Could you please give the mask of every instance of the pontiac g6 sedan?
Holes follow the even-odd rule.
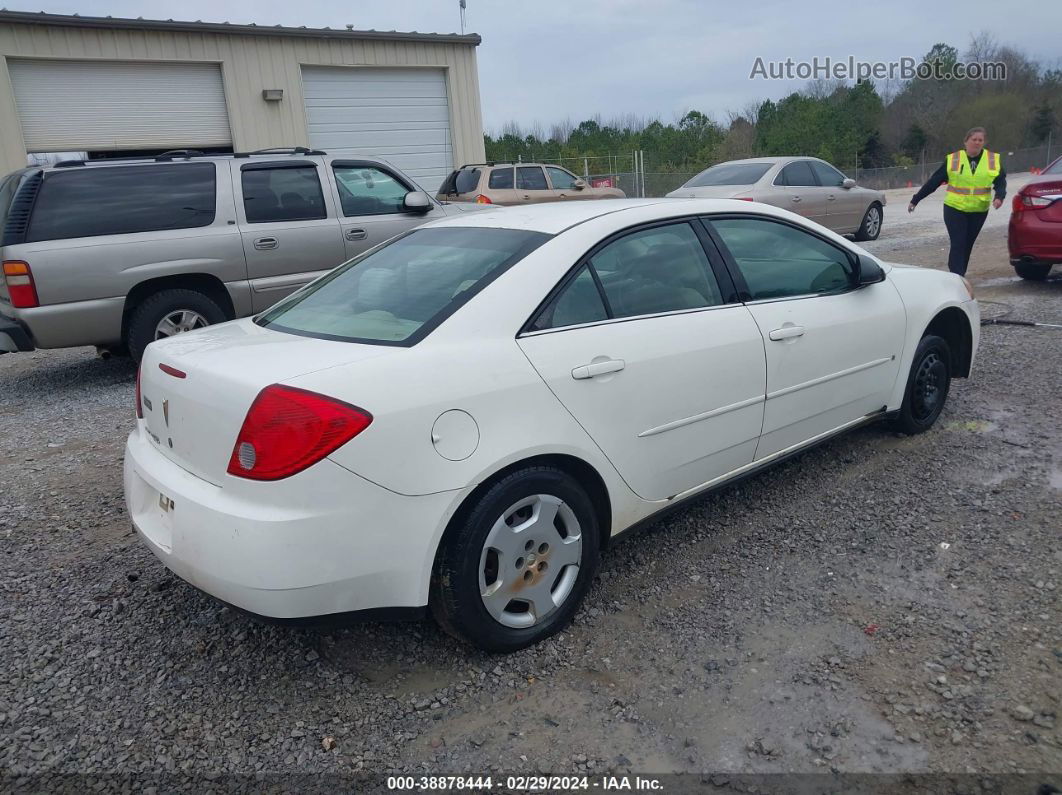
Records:
[[[129,513],[143,541],[176,575],[226,603],[270,619],[433,614],[446,630],[489,651],[512,651],[564,628],[587,593],[601,554],[615,535],[667,509],[856,426],[886,418],[906,434],[926,431],[941,414],[952,378],[969,376],[978,341],[979,310],[964,280],[949,273],[882,263],[845,239],[783,209],[732,200],[630,200],[533,206],[442,220],[407,233],[339,267],[260,315],[155,342],[146,349],[137,383],[137,424],[126,447],[125,484]]]

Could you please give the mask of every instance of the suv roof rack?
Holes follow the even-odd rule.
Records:
[[[103,165],[114,163],[137,161],[144,162],[169,162],[182,159],[186,160],[199,157],[236,158],[247,158],[257,155],[274,155],[283,154],[317,156],[323,156],[328,154],[324,151],[302,147],[287,147],[285,148],[269,148],[246,152],[220,153],[210,153],[194,149],[176,149],[166,151],[154,156],[148,155],[137,155],[121,157],[90,159],[72,159],[56,162],[53,167],[60,168],[78,167],[88,165]]]
[[[179,149],[166,151],[154,157],[155,162],[162,162],[171,161],[175,159],[189,159],[193,157],[201,157],[206,156],[203,151],[191,149]]]
[[[497,161],[486,161],[488,162],[476,163],[468,163],[460,166],[457,170],[462,170],[466,168],[474,167],[479,166],[484,166],[491,167],[497,165]]]
[[[236,158],[246,158],[255,155],[283,154],[321,156],[328,154],[321,150],[311,149],[306,147],[296,146],[298,147],[280,147],[260,149],[248,152],[235,152],[232,156]]]

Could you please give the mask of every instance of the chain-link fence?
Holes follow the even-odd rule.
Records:
[[[547,152],[528,161],[559,165],[584,178],[591,186],[620,188],[629,197],[660,197],[679,188],[703,169],[674,171],[661,168],[661,159],[650,152],[634,152],[596,156],[576,157],[549,156]],[[944,160],[945,153],[939,157],[909,166],[869,169],[838,167],[861,186],[881,190],[910,187],[917,188],[926,181]],[[1047,166],[1052,158],[1062,154],[1062,146],[1045,144],[1040,146],[1002,153],[1004,167],[1008,173],[1017,173]]]

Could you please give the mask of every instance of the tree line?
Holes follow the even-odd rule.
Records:
[[[1006,78],[997,82],[938,78],[875,82],[816,81],[778,101],[767,100],[727,114],[722,123],[697,110],[690,110],[673,123],[630,115],[606,121],[597,117],[577,123],[566,121],[553,124],[547,134],[538,123],[526,131],[511,121],[496,135],[484,135],[488,160],[546,160],[570,157],[589,157],[643,150],[651,160],[646,169],[664,172],[693,172],[717,162],[746,157],[801,154],[820,157],[843,168],[878,168],[909,165],[937,158],[956,148],[966,130],[976,125],[988,128],[990,147],[1002,151],[1041,145],[1052,136],[1057,140],[1062,116],[1062,70],[1038,63],[1013,47],[999,45],[986,33],[974,38],[962,58],[966,62],[996,62],[1006,64]],[[947,73],[959,59],[959,51],[949,44],[937,43],[922,60],[943,67],[933,74]]]

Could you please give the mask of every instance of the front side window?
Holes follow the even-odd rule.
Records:
[[[777,185],[795,187],[808,187],[817,185],[814,175],[808,161],[796,161],[783,168],[776,182]]]
[[[333,164],[333,169],[340,198],[342,211],[345,217],[369,215],[390,214],[404,212],[404,200],[409,189],[390,174],[375,167],[353,165]],[[457,179],[459,187],[461,177]]]
[[[728,250],[747,284],[752,301],[833,292],[850,288],[854,277],[854,268],[846,252],[809,233],[784,223],[758,218],[729,218],[710,220],[712,225]]]
[[[558,190],[569,190],[574,189],[575,185],[576,177],[569,172],[563,169],[554,167],[546,167],[553,189]]]
[[[548,235],[523,230],[467,227],[417,229],[342,266],[261,315],[256,322],[270,329],[327,339],[368,343],[411,345],[421,339],[489,283],[548,239]]]
[[[831,166],[825,163],[817,161],[810,161],[811,168],[818,178],[819,184],[825,187],[841,187],[845,178],[843,174]]]
[[[489,189],[512,189],[514,186],[513,167],[506,168],[496,168],[491,171],[489,179]]]
[[[724,303],[719,287],[697,235],[688,223],[680,222],[637,231],[613,241],[591,256],[590,260],[544,309],[532,325],[532,330],[561,327],[611,318],[624,318],[716,306]]]
[[[517,167],[517,188],[523,190],[549,190],[544,173],[541,167]]]
[[[285,165],[257,164],[241,167],[241,179],[245,212],[248,223],[258,223],[315,220],[327,217],[321,185],[316,166],[312,163]]]
[[[216,203],[216,176],[214,163],[189,163],[177,165],[116,166],[110,167],[85,166],[69,170],[55,170],[46,175],[35,202],[27,231],[26,242],[203,227],[214,223]]]

